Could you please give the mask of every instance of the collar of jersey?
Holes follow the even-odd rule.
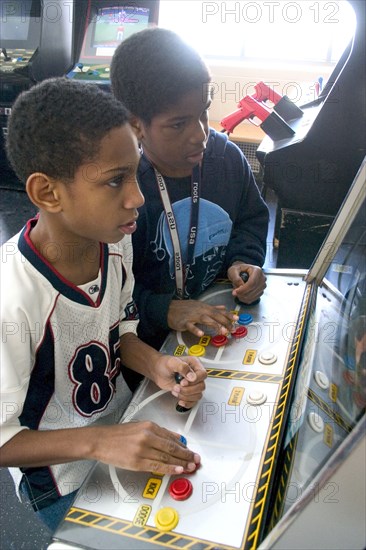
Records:
[[[93,307],[98,307],[102,300],[105,292],[108,269],[108,245],[104,243],[100,243],[101,252],[100,257],[101,281],[101,285],[98,298],[95,303],[88,294],[66,279],[52,267],[52,266],[37,250],[34,246],[29,236],[31,230],[37,222],[37,218],[32,218],[26,225],[20,233],[18,245],[20,251],[27,260],[32,264],[34,268],[46,278],[58,292],[75,302]]]

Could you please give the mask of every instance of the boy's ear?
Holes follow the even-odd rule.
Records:
[[[135,116],[131,116],[130,121],[130,123],[132,127],[139,142],[143,139],[144,135],[143,130],[143,124],[140,118],[139,118]]]
[[[31,202],[40,209],[53,213],[59,212],[61,208],[56,182],[48,177],[46,174],[40,173],[33,173],[28,178],[26,185],[26,191]]]

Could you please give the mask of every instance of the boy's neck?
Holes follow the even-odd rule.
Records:
[[[95,279],[98,275],[100,264],[100,243],[92,241],[83,241],[75,242],[64,233],[60,233],[54,228],[44,223],[40,215],[36,225],[30,233],[30,239],[40,255],[61,275],[70,282],[76,285],[87,283]]]
[[[180,179],[184,178],[189,177],[193,174],[191,170],[181,170],[168,167],[159,167],[150,161],[151,163],[154,167],[163,177],[176,179]]]
[[[183,179],[189,177],[191,177],[192,173],[191,171],[184,171],[164,170],[159,170],[156,166],[157,171],[164,177],[166,178],[179,179]]]
[[[163,165],[158,164],[151,159],[148,152],[144,148],[143,153],[146,158],[155,169],[164,177],[177,179],[184,178],[188,177],[192,175],[192,169],[187,169],[183,170],[173,166]]]

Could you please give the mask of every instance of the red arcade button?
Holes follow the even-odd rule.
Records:
[[[184,478],[178,478],[171,483],[169,488],[169,492],[172,497],[176,500],[180,501],[189,498],[192,493],[193,489],[192,483],[188,479]]]
[[[231,333],[233,338],[242,338],[246,336],[248,332],[248,329],[244,326],[238,326],[235,331]]]
[[[228,339],[226,336],[222,335],[216,335],[218,336],[214,336],[211,340],[211,344],[216,347],[220,347],[226,345],[228,341]]]

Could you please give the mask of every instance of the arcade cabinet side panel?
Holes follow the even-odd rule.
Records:
[[[314,212],[310,212],[281,208],[278,214],[280,223],[277,236],[278,250],[276,268],[297,269],[301,263],[302,268],[309,268],[313,261],[316,253],[320,248],[333,222],[334,217],[329,215]]]
[[[277,489],[272,493],[271,515],[267,530],[267,539],[272,541],[283,534],[284,526],[288,526],[302,516],[301,523],[308,515],[307,509],[319,512],[318,521],[307,526],[319,532],[319,540],[328,538],[327,548],[333,547],[334,533],[340,524],[348,535],[339,548],[353,548],[354,534],[362,532],[366,532],[365,514],[360,518],[358,506],[344,486],[332,481],[343,467],[349,476],[362,479],[365,473],[364,459],[350,468],[346,466],[357,445],[364,445],[365,432],[366,386],[366,231],[365,221],[366,201],[366,161],[365,157],[325,242],[306,278],[316,287],[316,296],[305,340],[284,442],[284,449],[278,463]],[[329,505],[325,513],[321,515],[320,491]],[[330,521],[328,512],[331,505],[339,520],[335,525]],[[352,527],[355,517],[358,522],[356,528]],[[339,545],[342,538],[339,534]]]
[[[276,526],[261,543],[258,550],[286,550],[298,547],[300,540],[302,550],[327,550],[331,548],[341,550],[364,550],[366,546],[366,478],[365,472],[366,438],[365,434],[366,426],[365,417],[357,424],[357,434],[353,433],[344,441],[342,446],[313,481],[312,485],[303,493],[301,505],[295,506],[286,513]]]

